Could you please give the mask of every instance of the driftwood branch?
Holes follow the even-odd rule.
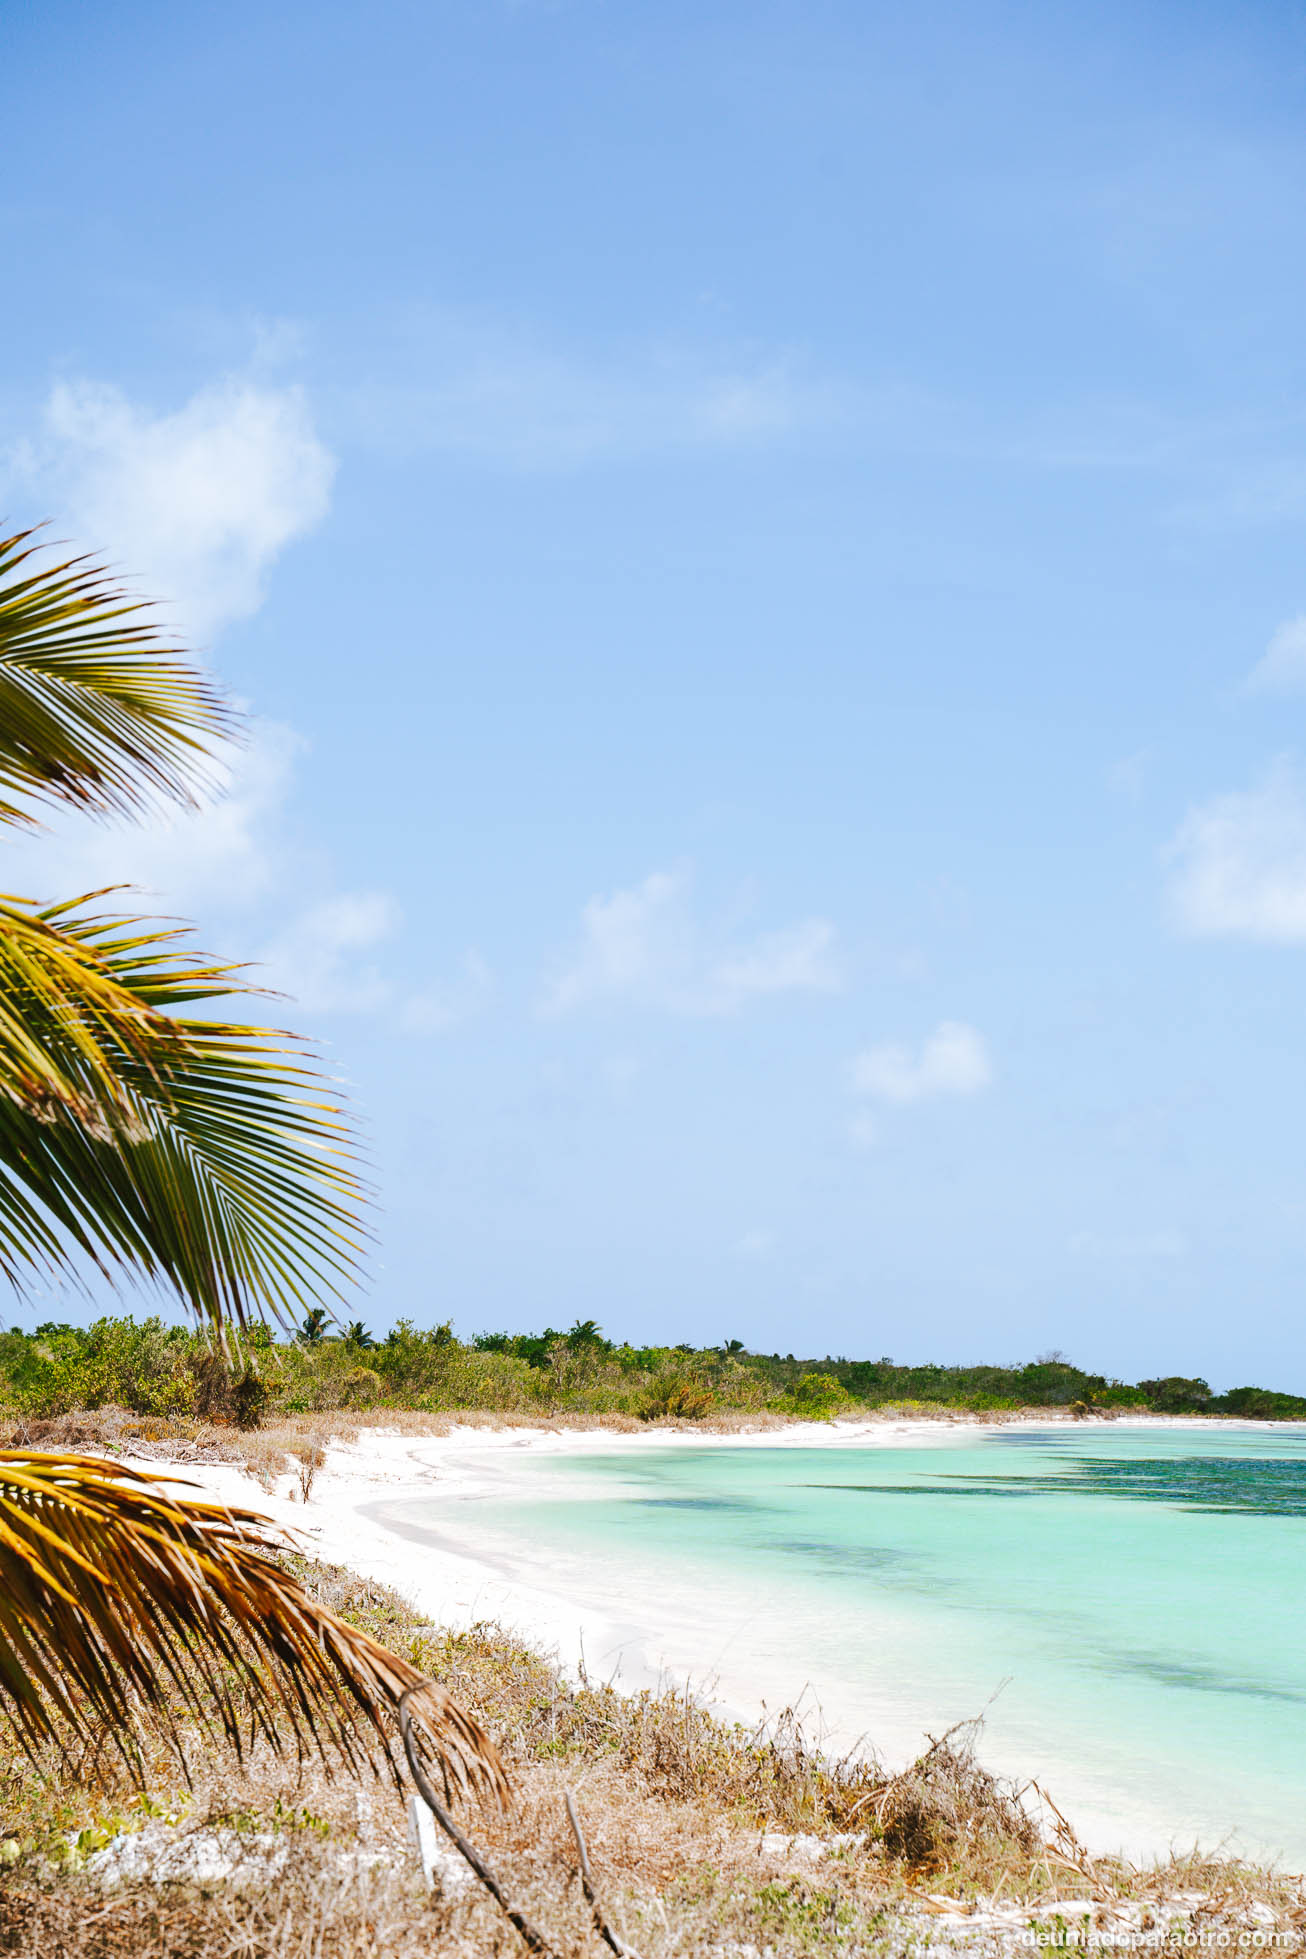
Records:
[[[568,1792],[565,1798],[566,1810],[577,1848],[581,1883],[584,1896],[590,1907],[595,1930],[618,1959],[637,1959],[637,1955],[613,1933],[604,1916],[595,1891],[585,1841],[573,1796]]]
[[[554,1950],[523,1914],[510,1905],[498,1881],[481,1854],[462,1833],[440,1801],[421,1763],[413,1736],[413,1718],[407,1705],[410,1695],[427,1683],[421,1682],[406,1690],[399,1700],[398,1707],[401,1735],[411,1774],[419,1793],[443,1830],[521,1936],[528,1948],[542,1959],[559,1959]]]

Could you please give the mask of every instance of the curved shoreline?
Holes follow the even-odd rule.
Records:
[[[588,1664],[627,1692],[686,1678],[700,1690],[709,1677],[720,1712],[751,1721],[764,1713],[764,1695],[784,1688],[782,1679],[764,1679],[729,1650],[738,1633],[704,1623],[701,1637],[714,1651],[697,1653],[691,1666],[665,1663],[663,1639],[680,1643],[678,1661],[693,1649],[683,1627],[657,1626],[647,1608],[632,1619],[589,1597],[582,1580],[553,1585],[524,1545],[519,1559],[501,1544],[471,1548],[457,1527],[447,1533],[398,1513],[443,1497],[463,1515],[481,1499],[510,1495],[524,1461],[602,1452],[640,1453],[685,1447],[919,1447],[973,1433],[977,1423],[928,1419],[790,1426],[742,1434],[680,1430],[520,1429],[455,1426],[442,1436],[367,1429],[354,1442],[331,1444],[305,1504],[297,1499],[293,1473],[278,1478],[272,1493],[232,1464],[140,1463],[200,1487],[213,1499],[262,1511],[299,1539],[308,1552],[396,1590],[431,1622],[461,1628],[486,1620],[500,1623],[574,1675]],[[1162,1818],[1123,1820],[1119,1812],[1076,1800],[1070,1817],[1090,1848],[1143,1861],[1168,1854],[1173,1840]],[[886,1719],[874,1740],[889,1759],[917,1751],[904,1723]],[[1128,1425],[1209,1433],[1213,1421],[1134,1417]],[[1031,1429],[1041,1424],[1021,1419],[982,1427]],[[1026,1773],[1030,1764],[997,1762],[1000,1769]],[[1230,1421],[1220,1425],[1245,1431],[1251,1424]],[[1061,1802],[1053,1769],[1052,1793]]]

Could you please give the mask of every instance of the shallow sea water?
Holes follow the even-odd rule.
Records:
[[[835,1749],[867,1740],[889,1761],[905,1760],[930,1734],[984,1710],[983,1758],[1006,1773],[1038,1777],[1095,1847],[1146,1851],[1201,1843],[1280,1857],[1296,1870],[1306,1861],[1306,1429],[1096,1426],[968,1431],[923,1442],[855,1447],[672,1446],[546,1457],[529,1451],[499,1467],[494,1492],[471,1503],[403,1506],[448,1541],[510,1561],[526,1581],[581,1602],[615,1629],[605,1651],[588,1656],[596,1673],[662,1666],[740,1707],[797,1701]]]

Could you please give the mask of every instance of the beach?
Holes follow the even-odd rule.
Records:
[[[885,1447],[907,1440],[940,1441],[970,1425],[927,1419],[817,1425],[806,1423],[748,1433],[693,1433],[657,1428],[634,1434],[617,1430],[457,1426],[445,1435],[419,1436],[373,1429],[352,1442],[332,1442],[304,1501],[297,1471],[287,1468],[270,1489],[234,1465],[138,1460],[136,1467],[156,1471],[163,1467],[213,1500],[261,1510],[311,1554],[393,1588],[435,1623],[460,1628],[488,1619],[515,1631],[571,1672],[588,1665],[633,1691],[663,1679],[666,1668],[638,1653],[619,1627],[560,1592],[532,1580],[530,1561],[476,1556],[425,1531],[416,1539],[394,1520],[394,1511],[412,1500],[437,1497],[461,1507],[504,1494],[513,1462],[602,1453],[699,1447]],[[723,1702],[746,1717],[754,1712],[744,1695],[732,1701],[724,1678],[717,1681]]]
[[[297,1470],[278,1478],[271,1493],[237,1469],[221,1465],[174,1467],[215,1499],[265,1511],[310,1553],[396,1590],[433,1624],[499,1623],[576,1675],[583,1670],[630,1693],[673,1681],[746,1722],[771,1717],[796,1702],[811,1738],[837,1753],[867,1742],[890,1765],[905,1763],[950,1720],[981,1712],[984,1696],[940,1632],[875,1594],[881,1619],[864,1621],[867,1642],[886,1657],[883,1683],[868,1689],[843,1671],[819,1620],[797,1594],[745,1600],[739,1587],[686,1561],[684,1571],[623,1549],[600,1529],[608,1485],[646,1469],[660,1479],[706,1460],[749,1471],[748,1451],[813,1452],[834,1464],[876,1457],[882,1472],[927,1451],[952,1474],[953,1452],[977,1441],[976,1423],[880,1420],[731,1434],[455,1427],[445,1435],[396,1434],[374,1429],[329,1448],[302,1501]],[[1275,1806],[1218,1786],[1223,1772],[1212,1754],[1209,1790],[1189,1798],[1190,1772],[1161,1737],[1150,1768],[1146,1729],[1109,1749],[1066,1709],[1051,1724],[1009,1706],[1018,1688],[992,1708],[979,1750],[991,1767],[1020,1781],[1035,1776],[1066,1810],[1087,1847],[1144,1861],[1195,1844],[1261,1856],[1293,1853],[1295,1839],[1275,1840]],[[1175,1439],[1187,1425],[1143,1420],[1100,1425],[1098,1448]],[[1090,1425],[1017,1421],[983,1424],[985,1450],[1007,1438],[1027,1448],[1049,1429],[1082,1438]],[[1231,1449],[1249,1425],[1205,1423],[1200,1435]],[[569,1535],[533,1529],[531,1517],[568,1519]],[[1000,1689],[1005,1646],[988,1677]],[[1216,1705],[1209,1681],[1201,1713]],[[802,1453],[764,1461],[805,1463]],[[1163,1697],[1173,1686],[1143,1685]]]

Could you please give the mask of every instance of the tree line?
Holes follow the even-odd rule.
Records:
[[[219,1345],[203,1330],[150,1318],[104,1317],[85,1327],[56,1322],[0,1333],[0,1409],[21,1417],[51,1417],[114,1406],[143,1417],[191,1417],[252,1428],[271,1415],[380,1407],[446,1412],[464,1408],[524,1414],[562,1412],[696,1420],[726,1411],[775,1413],[820,1418],[897,1406],[947,1407],[974,1413],[1045,1407],[1086,1415],[1129,1411],[1267,1419],[1306,1419],[1306,1397],[1247,1384],[1217,1395],[1203,1378],[1171,1374],[1130,1383],[1079,1368],[1058,1352],[1016,1365],[897,1365],[893,1360],[750,1352],[738,1338],[707,1345],[615,1342],[591,1319],[537,1332],[485,1332],[463,1341],[447,1321],[424,1329],[405,1319],[379,1338],[360,1320],[337,1325],[322,1308],[312,1308],[292,1335],[251,1324],[241,1340]]]

